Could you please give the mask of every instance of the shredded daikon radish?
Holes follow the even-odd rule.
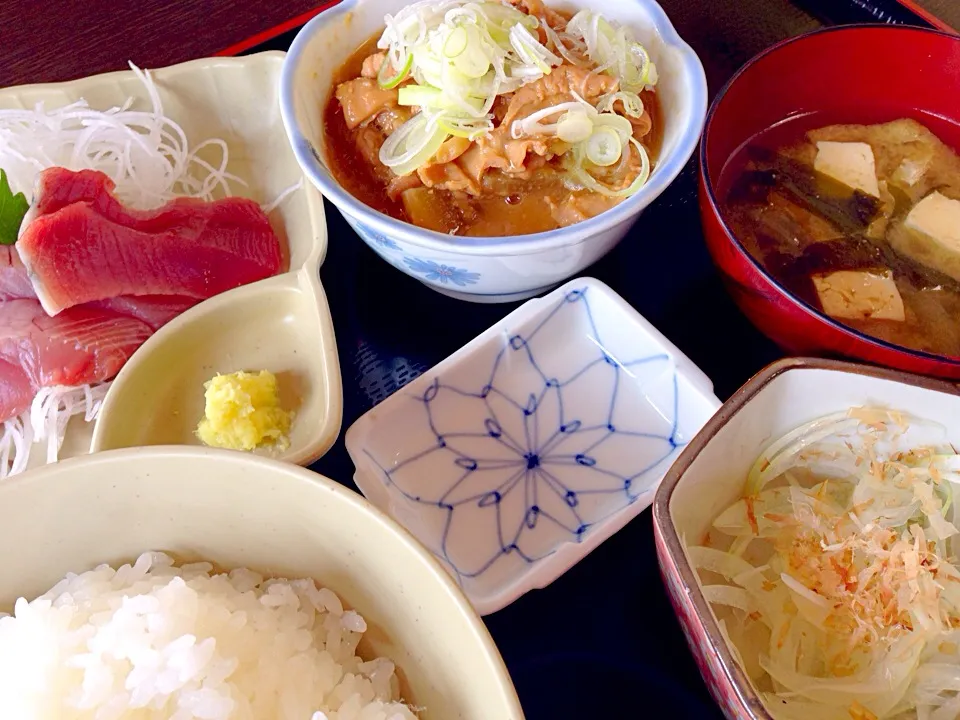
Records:
[[[808,423],[772,443],[760,456],[745,481],[747,495],[722,512],[710,531],[712,547],[688,547],[688,558],[703,577],[705,598],[713,605],[740,658],[754,659],[752,679],[775,719],[814,717],[872,720],[919,718],[956,718],[960,712],[960,571],[954,564],[960,542],[952,486],[960,482],[960,455],[946,439],[943,426],[878,408],[855,408]]]
[[[26,469],[30,454],[30,447],[33,442],[33,436],[32,427],[27,413],[21,416],[9,419],[3,423],[0,435],[0,479],[20,473]]]
[[[165,115],[156,85],[150,75],[130,63],[131,69],[143,83],[149,97],[149,109],[135,108],[133,100],[103,111],[91,109],[84,98],[60,108],[48,108],[41,102],[29,109],[0,109],[0,166],[6,171],[12,190],[31,197],[38,172],[51,167],[62,167],[72,170],[95,169],[104,172],[115,182],[117,196],[130,206],[141,209],[157,207],[177,196],[187,196],[210,200],[219,195],[232,195],[229,182],[244,182],[228,172],[228,150],[225,142],[218,138],[207,139],[191,148],[183,127]]]
[[[30,408],[20,416],[3,422],[3,432],[0,436],[0,479],[15,475],[26,470],[34,443],[46,443],[46,463],[57,462],[69,420],[81,414],[85,423],[96,420],[111,383],[107,382],[98,384],[72,387],[60,386],[41,388],[35,397]]]
[[[268,214],[278,207],[289,197],[303,187],[302,177],[298,182],[283,190],[275,199],[268,203],[261,206],[264,213]]]
[[[92,422],[97,418],[110,383],[101,383],[96,385],[75,387],[57,386],[41,388],[35,397],[29,413],[30,422],[35,442],[47,442],[47,462],[52,463],[57,461],[68,423],[72,417],[82,414],[85,422]]]

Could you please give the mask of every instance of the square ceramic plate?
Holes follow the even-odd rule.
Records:
[[[278,375],[283,405],[296,411],[289,449],[279,458],[301,464],[309,464],[331,447],[339,432],[342,412],[342,389],[332,321],[318,272],[326,251],[327,235],[321,195],[307,182],[269,214],[271,222],[289,251],[289,272],[224,293],[193,307],[157,332],[130,359],[109,390],[95,428],[74,417],[60,457],[116,448],[146,445],[199,444],[194,432],[204,409],[203,383],[217,373],[267,369]],[[290,148],[281,122],[277,92],[284,53],[270,52],[239,58],[202,59],[151,71],[166,113],[182,126],[192,146],[210,137],[220,137],[228,143],[230,163],[227,170],[247,182],[247,187],[233,183],[233,192],[266,204],[303,177]],[[52,108],[84,98],[92,108],[107,109],[135,97],[135,109],[147,102],[145,88],[130,70],[89,77],[66,83],[13,87],[0,90],[0,108],[25,108],[41,102]],[[30,462],[41,464],[46,454],[39,447]]]
[[[355,480],[365,497],[400,522],[443,562],[481,614],[493,613],[532,589],[545,587],[648,506],[661,477],[682,448],[720,406],[708,378],[649,323],[605,285],[593,279],[576,279],[540,299],[532,300],[358,420],[346,434],[346,446],[357,468]]]

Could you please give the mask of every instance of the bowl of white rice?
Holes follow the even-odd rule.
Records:
[[[482,622],[446,573],[413,537],[351,490],[299,467],[233,452],[184,447],[154,447],[102,453],[39,469],[0,484],[0,541],[6,549],[0,569],[0,717],[21,720],[413,720],[522,720],[522,710],[501,658]]]

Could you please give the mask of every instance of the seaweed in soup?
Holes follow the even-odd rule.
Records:
[[[951,356],[960,355],[960,221],[960,157],[927,128],[912,119],[869,125],[829,125],[785,138],[782,131],[756,137],[728,164],[721,182],[724,214],[734,233],[748,251],[785,289],[843,324],[877,338],[918,350]]]

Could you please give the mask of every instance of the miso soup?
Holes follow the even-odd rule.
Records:
[[[792,122],[761,135],[745,145],[725,167],[719,184],[721,203],[727,224],[749,253],[788,291],[842,324],[882,340],[913,349],[949,356],[960,356],[960,156],[924,125],[909,118],[869,125],[831,125],[803,131]]]

